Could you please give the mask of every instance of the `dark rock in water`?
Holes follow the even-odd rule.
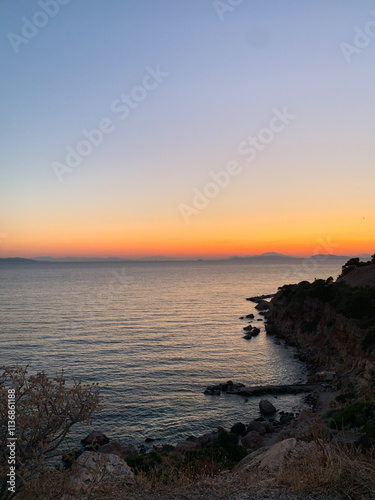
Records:
[[[264,300],[261,300],[255,307],[255,309],[262,311],[269,310],[270,306],[270,303]]]
[[[256,321],[260,322],[258,321],[264,321],[262,320],[264,319],[260,318]]]
[[[251,313],[251,314],[246,315],[246,318],[250,319],[254,319],[254,314]]]
[[[109,443],[109,438],[106,436],[100,431],[92,431],[86,438],[82,439],[81,442],[84,446],[92,446],[90,447],[102,446],[108,443]]]
[[[254,431],[250,431],[243,437],[242,438],[242,445],[251,450],[254,451],[261,447],[262,445],[262,441],[263,441],[262,437],[258,432]]]
[[[246,386],[245,385],[241,383],[234,383],[231,381],[226,382],[228,383],[221,383],[217,385],[209,386],[207,388],[204,392],[204,394],[209,395],[220,395],[222,391],[223,392],[227,392],[229,394],[235,393],[242,388]]]
[[[262,399],[259,403],[259,408],[261,413],[264,415],[268,416],[273,414],[277,411],[274,405],[269,401],[265,399]]]
[[[243,329],[247,331],[243,338],[247,339],[251,339],[252,337],[256,336],[260,333],[260,329],[256,327],[251,327],[253,326],[249,325],[250,326]],[[252,328],[249,328],[250,327]]]
[[[72,466],[72,465],[76,460],[83,452],[83,450],[81,449],[74,449],[70,451],[62,456],[62,461],[63,461],[66,468],[68,468]]]
[[[245,434],[246,430],[246,426],[243,423],[239,422],[239,423],[234,424],[230,430],[230,432],[235,434],[237,435],[241,435]]]
[[[274,297],[277,294],[265,294],[267,295],[256,296],[248,298],[246,298],[247,301],[251,301],[257,303],[261,302],[262,300]]]
[[[243,320],[245,318],[242,316],[238,318],[241,320]]]
[[[217,388],[219,386],[209,386],[204,392],[205,395],[209,395],[220,396],[221,394],[221,390]]]
[[[243,330],[248,331],[250,331],[254,328],[251,324],[243,328]]]
[[[125,457],[129,457],[138,456],[139,453],[138,452],[137,448],[133,445],[129,445],[122,447],[122,455]]]
[[[100,447],[98,451],[100,453],[108,453],[113,454],[118,456],[122,456],[123,453],[122,448],[119,442],[115,441],[110,443],[109,443]]]
[[[150,443],[155,441],[155,439],[153,438],[148,437],[145,439],[145,443]]]
[[[222,391],[223,392],[227,392],[229,393],[237,390],[244,386],[244,384],[238,383],[234,383],[231,381],[226,382],[228,383],[221,383],[217,385],[213,386],[208,386],[206,390],[205,389],[204,394],[209,395],[220,395]]]

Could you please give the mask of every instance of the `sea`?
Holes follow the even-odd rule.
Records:
[[[224,261],[154,262],[0,263],[0,365],[28,365],[29,374],[44,371],[51,376],[63,371],[68,380],[80,379],[85,383],[99,383],[102,410],[94,415],[91,427],[80,423],[70,434],[72,444],[93,429],[102,430],[111,440],[119,440],[122,445],[133,444],[141,447],[147,438],[156,440],[146,446],[165,443],[175,444],[191,435],[200,435],[221,426],[228,429],[236,422],[247,422],[259,416],[259,398],[248,398],[223,394],[219,396],[204,395],[205,388],[209,385],[230,380],[248,385],[285,384],[306,381],[306,368],[295,356],[294,348],[286,346],[265,332],[263,317],[257,313],[254,303],[246,300],[250,296],[273,293],[282,285],[317,278],[337,277],[345,261],[322,257],[314,259],[236,259]],[[303,404],[303,396],[284,395],[272,400],[279,411],[298,411]],[[261,329],[261,334],[245,341],[243,328],[251,321],[238,319],[250,313],[256,314],[251,323]]]

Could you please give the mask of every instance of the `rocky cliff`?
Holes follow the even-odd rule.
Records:
[[[313,283],[303,282],[299,284],[282,287],[272,300],[266,329],[268,333],[284,338],[288,343],[297,347],[301,359],[305,361],[311,373],[324,370],[345,373],[347,377],[341,377],[341,382],[349,391],[351,385],[356,392],[365,388],[367,392],[373,390],[375,378],[375,331],[374,327],[375,305],[375,288],[365,287],[352,287],[345,283],[334,283],[331,277],[328,281],[318,280]]]

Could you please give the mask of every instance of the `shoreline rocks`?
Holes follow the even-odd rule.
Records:
[[[306,393],[323,392],[330,388],[328,384],[317,383],[303,384],[270,385],[266,386],[256,386],[248,387],[241,383],[235,383],[231,382],[230,384],[228,383],[220,383],[216,385],[208,386],[204,392],[207,395],[219,395],[222,393],[250,397],[268,395],[295,394]]]
[[[243,328],[244,331],[246,331],[246,333],[243,338],[247,339],[251,339],[251,338],[256,336],[260,333],[260,329],[251,325],[248,326]]]
[[[273,293],[271,294],[265,294],[263,295],[246,298],[247,301],[251,301],[257,303],[261,302],[261,301],[269,298],[273,298],[276,294],[277,293]]]
[[[265,399],[261,399],[261,400],[259,403],[259,407],[261,414],[266,416],[270,416],[276,413],[277,411],[275,407],[269,400]]]

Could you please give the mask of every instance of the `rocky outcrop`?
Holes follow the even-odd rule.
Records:
[[[221,383],[216,385],[208,386],[204,393],[207,395],[219,395],[223,392],[227,394],[230,394],[248,397],[261,396],[268,394],[276,395],[287,394],[292,394],[307,393],[325,390],[325,387],[320,383],[298,384],[279,385],[255,386],[248,387],[241,383],[232,384],[226,383]]]
[[[69,492],[83,492],[94,489],[105,484],[112,484],[115,482],[129,483],[130,484],[134,483],[134,475],[129,466],[121,458],[114,454],[105,454],[88,451],[84,451],[78,458],[69,470],[68,487]]]
[[[81,441],[82,444],[87,447],[97,447],[105,445],[109,442],[109,438],[106,436],[100,431],[92,431],[90,434],[83,439]]]
[[[268,448],[261,448],[246,457],[235,467],[234,472],[238,473],[249,472],[253,470],[264,471],[270,473],[277,472],[288,460],[292,458],[301,460],[302,457],[317,452],[317,446],[315,442],[306,443],[306,442],[293,438],[289,438],[279,442]]]
[[[268,416],[273,415],[277,411],[275,407],[270,401],[266,399],[262,399],[259,403],[259,408],[262,415],[264,415]]]
[[[363,352],[362,343],[368,331],[359,328],[357,322],[338,313],[330,304],[318,298],[290,299],[285,298],[280,299],[276,296],[273,300],[273,307],[270,312],[266,329],[267,333],[274,334],[283,339],[289,344],[297,347],[299,358],[307,364],[310,374],[324,370],[331,372],[351,372],[360,376],[361,381],[366,384],[371,382],[372,373],[375,369],[375,352]]]
[[[340,281],[344,281],[352,286],[362,286],[367,285],[375,287],[375,263],[366,266],[357,268],[337,280]]]
[[[270,302],[269,302],[265,300],[261,300],[254,308],[260,311],[264,311],[270,309]]]
[[[247,339],[251,339],[251,338],[256,336],[259,335],[260,331],[260,329],[251,325],[248,326],[243,329],[247,332],[246,333],[243,338]]]
[[[254,296],[252,297],[246,298],[247,301],[251,301],[257,303],[259,303],[265,299],[271,298],[275,296],[274,292],[273,294],[266,294],[258,296]]]
[[[104,445],[99,448],[98,452],[101,453],[114,454],[118,456],[122,456],[123,452],[122,448],[119,442],[115,441]]]
[[[256,431],[250,431],[243,437],[242,438],[242,445],[246,447],[246,448],[254,451],[260,448],[262,445],[263,440],[261,435]]]

